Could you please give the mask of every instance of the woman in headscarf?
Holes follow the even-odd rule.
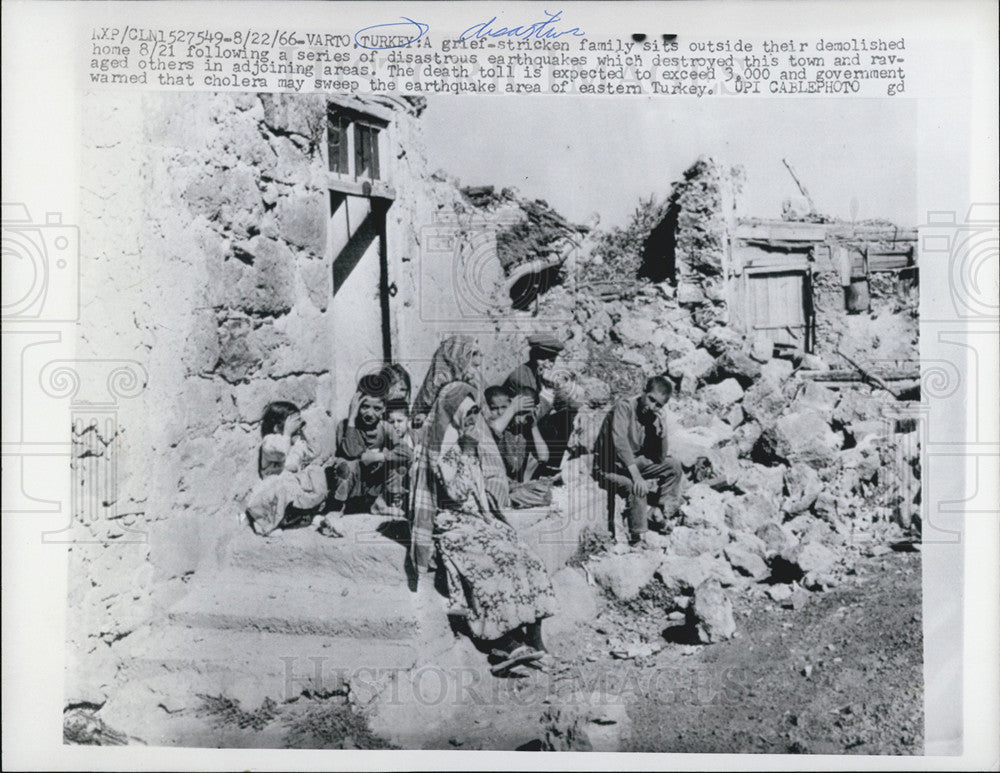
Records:
[[[484,406],[484,397],[479,369],[482,359],[482,353],[474,339],[466,335],[453,335],[443,340],[433,355],[432,361],[411,409],[411,425],[416,431],[420,429],[443,387],[453,382],[462,382],[473,386],[476,401],[481,410]],[[501,510],[510,506],[508,481],[503,461],[492,432],[480,410],[477,416],[477,429],[480,454],[487,493],[495,509]]]
[[[478,427],[480,415],[478,397],[472,385],[456,381],[441,389],[429,415],[414,488],[411,557],[418,574],[427,567],[435,548],[445,574],[452,614],[464,617],[472,637],[493,647],[494,673],[500,674],[519,663],[537,660],[545,652],[541,632],[541,620],[554,612],[555,599],[551,584],[540,560],[530,552],[491,504],[485,490]]]

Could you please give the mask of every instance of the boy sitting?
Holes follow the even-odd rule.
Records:
[[[487,389],[485,395],[488,408],[488,418],[509,479],[511,504],[516,508],[526,508],[551,504],[551,481],[533,480],[540,466],[549,460],[548,448],[535,421],[535,411],[538,398],[538,392],[531,387],[521,386],[513,397],[498,385]]]
[[[376,508],[387,508],[386,497],[390,466],[395,458],[393,453],[395,446],[389,427],[384,420],[386,403],[381,395],[359,391],[353,402],[351,415],[337,425],[335,458],[331,473],[331,510],[338,511],[366,512]]]
[[[405,517],[408,500],[411,467],[414,460],[415,443],[409,425],[409,409],[405,400],[391,400],[386,407],[386,421],[392,446],[384,453],[387,472],[384,501],[387,506],[382,508],[383,501],[377,499],[371,511],[399,518]]]

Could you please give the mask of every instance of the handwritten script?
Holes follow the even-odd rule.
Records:
[[[496,16],[468,27],[458,37],[459,41],[484,38],[555,39],[568,35],[581,38],[586,33],[578,27],[558,29],[557,23],[563,22],[561,10],[551,12],[543,10],[542,14],[547,18],[513,26],[507,26],[499,24]],[[357,46],[372,50],[381,50],[409,46],[421,40],[429,31],[429,25],[404,16],[397,22],[373,25],[358,30],[354,36],[354,41]]]

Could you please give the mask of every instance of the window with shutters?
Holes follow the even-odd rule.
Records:
[[[327,136],[328,168],[330,172],[355,180],[380,180],[380,134],[383,127],[377,121],[362,114],[332,104],[328,109]]]

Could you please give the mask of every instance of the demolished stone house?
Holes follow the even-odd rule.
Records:
[[[743,174],[739,169],[725,170],[710,159],[702,157],[673,186],[666,218],[651,232],[643,258],[646,275],[676,283],[678,302],[691,308],[698,319],[723,323],[747,337],[749,344],[767,356],[777,353],[820,356],[810,362],[832,371],[826,381],[849,380],[858,373],[858,358],[890,379],[911,382],[917,378],[917,342],[918,270],[916,264],[916,230],[877,220],[857,223],[834,221],[810,212],[800,219],[765,219],[743,216],[736,207]]]

